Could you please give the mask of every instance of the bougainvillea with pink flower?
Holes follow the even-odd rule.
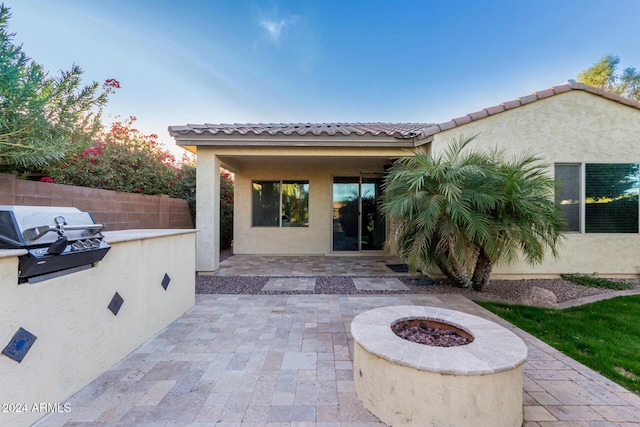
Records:
[[[76,144],[63,161],[48,169],[48,175],[58,183],[68,184],[127,192],[147,194],[161,194],[174,195],[175,185],[178,178],[179,164],[171,153],[158,144],[156,134],[146,135],[134,128],[136,118],[132,116],[124,120],[113,122],[108,130],[100,135],[99,140],[87,144]]]

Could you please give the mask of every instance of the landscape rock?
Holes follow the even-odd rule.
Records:
[[[555,294],[551,291],[538,286],[532,286],[522,295],[518,301],[519,304],[550,308],[558,308],[558,300]]]

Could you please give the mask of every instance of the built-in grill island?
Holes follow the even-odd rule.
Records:
[[[96,223],[90,212],[84,212],[72,207],[10,206],[0,204],[0,249],[23,249],[29,252],[19,257],[18,276],[18,283],[32,283],[90,268],[103,258],[111,247],[105,242],[101,231],[106,225]]]

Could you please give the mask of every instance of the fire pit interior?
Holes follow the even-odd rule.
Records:
[[[355,317],[350,329],[354,340],[354,384],[358,397],[367,409],[388,425],[398,426],[521,426],[523,421],[522,392],[522,366],[527,358],[527,348],[523,341],[509,330],[491,321],[465,313],[436,307],[406,306],[392,306],[369,310]],[[408,330],[421,325],[442,331],[453,332],[468,342],[464,345],[446,347],[420,344],[396,336],[396,330]]]
[[[410,319],[394,323],[391,327],[394,333],[399,337],[415,343],[441,347],[450,347],[464,345],[468,344],[473,341],[473,336],[465,331],[452,325],[446,323],[427,320]]]

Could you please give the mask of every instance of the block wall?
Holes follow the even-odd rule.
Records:
[[[191,218],[187,201],[182,199],[176,199],[163,195],[143,195],[49,183],[21,180],[10,174],[0,174],[0,205],[47,206],[72,206],[84,211],[88,211],[92,213],[96,222],[107,224],[107,230],[142,229],[184,229],[193,228],[193,223]]]

